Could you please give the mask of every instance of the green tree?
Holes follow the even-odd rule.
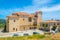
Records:
[[[5,19],[0,19],[0,28],[4,28],[5,27],[6,21]]]
[[[6,32],[6,23],[4,27],[4,32]]]
[[[52,30],[56,31],[55,30],[57,26],[55,24],[52,29]]]
[[[45,23],[43,23],[44,30],[46,30],[47,24]]]

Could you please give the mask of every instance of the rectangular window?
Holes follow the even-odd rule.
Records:
[[[14,21],[15,23],[15,20]]]
[[[17,32],[17,27],[16,30]]]
[[[23,17],[23,22],[25,20]]]
[[[15,28],[12,29],[15,30]]]
[[[32,18],[30,16],[28,20],[30,21],[28,22],[32,22]]]

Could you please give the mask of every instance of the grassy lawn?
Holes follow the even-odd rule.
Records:
[[[16,36],[12,37],[0,38],[0,40],[60,40],[60,34],[58,35],[41,35],[35,34],[37,35],[27,36]]]
[[[36,40],[45,38],[45,36],[44,35],[40,35],[36,34],[37,35],[29,36],[16,36],[12,37],[0,38],[0,40]]]

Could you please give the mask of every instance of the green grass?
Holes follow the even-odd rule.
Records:
[[[16,36],[12,37],[0,38],[0,40],[24,40],[35,39],[42,39],[46,37],[44,35],[40,35],[36,34],[37,35],[29,36]]]
[[[16,36],[10,37],[0,38],[0,40],[60,40],[60,34],[50,35],[44,35],[34,34],[36,35],[28,36]]]
[[[44,38],[46,36],[42,35],[40,35],[36,34],[32,36],[28,36],[29,39],[35,38],[39,39],[37,38]]]

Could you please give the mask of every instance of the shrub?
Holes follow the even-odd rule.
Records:
[[[13,36],[20,36],[18,34],[14,34]]]
[[[55,30],[57,26],[55,24],[52,29],[52,30],[56,31]]]
[[[28,36],[30,34],[26,33],[25,32],[24,36]]]
[[[40,34],[37,32],[33,32],[33,34]]]

